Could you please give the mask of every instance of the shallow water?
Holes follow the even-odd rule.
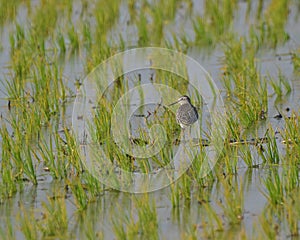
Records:
[[[43,219],[43,203],[48,202],[50,198],[61,198],[65,200],[68,222],[69,239],[83,239],[88,235],[87,231],[92,231],[95,237],[110,239],[116,237],[113,223],[120,216],[120,220],[130,215],[136,221],[138,217],[138,206],[135,199],[143,198],[142,194],[132,194],[108,190],[89,204],[85,210],[79,213],[75,204],[74,197],[69,189],[65,189],[66,183],[55,179],[43,168],[43,164],[38,164],[38,185],[35,186],[28,182],[24,182],[13,198],[5,199],[0,205],[0,226],[6,230],[7,223],[11,222],[16,239],[22,239],[25,235],[19,229],[20,213],[20,206],[32,210],[37,219]],[[290,116],[292,111],[299,112],[300,92],[299,72],[295,71],[291,62],[290,50],[300,47],[300,24],[299,11],[296,7],[291,9],[286,27],[291,39],[283,45],[279,46],[276,50],[262,49],[257,57],[257,63],[262,74],[269,75],[277,79],[279,69],[292,86],[292,92],[278,100],[275,94],[269,96],[267,117],[267,121],[260,124],[253,131],[257,136],[263,138],[270,124],[276,132],[284,128],[284,119],[274,119],[279,112],[284,115]],[[170,196],[172,192],[170,187],[153,192],[149,194],[150,202],[154,201],[158,224],[158,236],[162,239],[184,239],[184,233],[191,232],[195,229],[201,234],[205,224],[205,214],[204,207],[200,200],[207,199],[221,218],[225,219],[220,203],[222,199],[222,186],[215,181],[209,188],[199,191],[194,188],[191,192],[189,201],[181,200],[179,206],[173,207]],[[253,234],[253,227],[259,225],[257,217],[270,207],[266,198],[263,194],[266,190],[261,180],[269,174],[269,168],[248,168],[243,161],[239,158],[238,169],[235,177],[237,182],[243,182],[244,188],[244,209],[243,220],[240,225],[226,225],[224,231],[216,231],[215,238],[238,238],[239,234],[244,230],[249,237]],[[194,46],[188,49],[187,55],[198,61],[211,75],[225,97],[220,77],[222,73],[221,62],[224,55],[221,45],[207,52]],[[76,80],[83,81],[85,76],[85,52],[68,58],[59,59],[64,69],[64,80],[71,93],[75,94],[77,90],[75,84]],[[7,23],[1,30],[1,38],[3,49],[0,53],[0,79],[4,80],[8,73],[8,68],[10,60],[9,39],[9,34],[14,28],[12,24]],[[247,36],[247,28],[256,16],[252,10],[248,20],[244,18],[247,6],[246,1],[239,1],[239,10],[235,12],[234,26],[237,33],[242,36]],[[129,41],[128,46],[136,46],[135,30],[131,25],[125,27],[120,23],[127,22],[130,18],[126,4],[123,2],[118,26],[111,33],[112,37],[117,31],[128,36]],[[185,21],[184,7],[176,14],[175,21],[169,24],[165,34],[177,28],[184,26],[187,34],[192,26],[190,21]],[[1,116],[5,119],[9,113],[7,97],[4,86],[0,84],[0,108]],[[66,124],[69,129],[71,126],[74,97],[70,97],[66,109]],[[137,74],[141,74],[142,84],[149,82],[149,69],[140,72],[128,74],[129,79],[136,79]],[[17,20],[23,22],[26,26],[26,7],[22,5],[18,9]],[[194,0],[193,14],[202,13],[203,1]],[[140,118],[133,118],[133,135],[139,126],[145,128]],[[276,135],[280,154],[284,155],[286,146],[282,142],[280,136]],[[278,238],[287,238],[286,229],[286,223],[278,223],[283,225],[278,234]],[[80,8],[80,3],[75,3],[73,20],[77,19],[76,8]],[[148,111],[153,112],[153,105],[144,108],[139,114]],[[253,155],[260,164],[261,158],[253,150]],[[209,113],[204,108],[203,117],[207,118]],[[134,86],[133,81],[128,81],[129,88]],[[135,106],[139,99],[134,100],[130,103]],[[52,129],[45,129],[45,135],[50,133]],[[252,6],[253,10],[257,7],[256,2]],[[268,86],[269,93],[274,91]],[[252,135],[250,128],[249,139]],[[298,226],[300,229],[300,223],[298,219]],[[265,1],[266,6],[270,1]],[[59,129],[63,128],[62,122]],[[192,33],[189,37],[193,38]]]

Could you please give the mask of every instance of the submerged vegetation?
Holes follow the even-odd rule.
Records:
[[[194,1],[188,0],[142,1],[100,0],[90,1],[20,0],[12,1],[0,0],[0,29],[2,41],[0,48],[1,71],[0,76],[1,115],[0,122],[0,210],[1,214],[0,235],[2,239],[15,239],[21,237],[28,239],[46,238],[65,239],[81,238],[150,239],[172,238],[197,239],[223,238],[254,239],[296,238],[300,236],[300,168],[299,83],[300,56],[299,33],[295,30],[300,23],[299,1],[293,0],[266,0],[252,1],[212,0]],[[194,56],[195,51],[203,61],[212,58],[218,68],[215,80],[221,88],[227,112],[226,126],[227,130],[222,155],[211,172],[204,177],[200,174],[204,155],[199,155],[179,180],[164,189],[151,193],[137,195],[118,192],[104,185],[88,172],[81,161],[78,143],[72,131],[71,117],[74,100],[85,76],[110,56],[127,49],[149,46],[169,48]],[[161,70],[151,72],[143,71],[125,74],[117,79],[105,92],[105,97],[99,98],[95,108],[93,139],[102,146],[110,160],[126,171],[149,173],[154,166],[158,168],[166,165],[172,160],[173,150],[180,135],[180,129],[175,120],[175,116],[167,111],[144,111],[140,117],[143,127],[137,129],[131,141],[140,145],[149,143],[148,129],[155,124],[162,124],[166,130],[167,146],[151,159],[137,159],[125,154],[116,144],[110,133],[110,121],[114,107],[121,96],[133,86],[140,86],[143,81],[166,84],[184,94],[190,90],[187,82]],[[201,106],[200,99],[195,99],[195,106]],[[198,145],[202,152],[206,146]],[[266,67],[269,61],[274,67]]]

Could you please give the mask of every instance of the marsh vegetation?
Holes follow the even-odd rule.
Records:
[[[105,0],[42,0],[38,1],[22,0],[9,1],[0,0],[0,107],[0,147],[1,151],[0,170],[0,235],[2,239],[137,239],[271,239],[300,238],[300,132],[299,117],[300,81],[300,2],[296,0],[198,0],[137,1]],[[132,194],[119,192],[104,185],[84,169],[71,122],[73,103],[86,75],[107,58],[127,49],[149,46],[162,47],[182,52],[194,58],[207,69],[220,89],[225,103],[227,115],[226,123],[227,131],[222,154],[213,170],[205,177],[200,177],[201,155],[181,178],[167,188],[145,194]],[[147,140],[147,127],[159,123],[165,127],[170,147],[165,148],[150,160],[138,160],[124,154],[116,145],[110,134],[110,121],[113,108],[124,92],[144,81],[167,84],[184,95],[189,91],[189,83],[161,70],[153,71],[153,75],[146,70],[129,73],[116,81],[97,102],[94,121],[95,131],[94,139],[102,145],[110,159],[123,169],[131,171],[149,172],[153,163],[159,168],[169,162],[174,141],[179,137],[180,129],[172,113],[165,111],[156,117],[152,115],[142,128],[135,129],[141,138]],[[201,100],[196,98],[192,100],[196,106],[201,106]],[[144,115],[148,110],[141,109]]]

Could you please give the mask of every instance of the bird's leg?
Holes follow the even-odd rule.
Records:
[[[180,139],[180,143],[183,142],[181,143],[185,143],[185,128],[182,128],[181,133]]]
[[[191,137],[191,126],[189,126],[187,131],[189,132],[187,132],[188,136],[186,137],[188,137],[188,141],[190,141]]]

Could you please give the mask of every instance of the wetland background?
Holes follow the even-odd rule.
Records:
[[[122,1],[118,0],[104,1],[70,0],[12,1],[0,0],[0,106],[1,118],[0,141],[1,157],[0,188],[0,235],[2,239],[212,239],[298,239],[300,232],[300,197],[299,188],[300,148],[299,106],[300,94],[300,2],[296,0],[209,0]],[[76,95],[86,76],[103,61],[117,53],[132,48],[149,46],[163,47],[182,52],[195,59],[209,72],[221,91],[228,115],[226,120],[227,132],[222,155],[213,169],[205,178],[200,177],[201,157],[195,160],[190,168],[178,181],[166,188],[147,194],[132,194],[115,191],[103,185],[83,168],[77,143],[72,131],[72,110]],[[192,92],[187,81],[181,80],[165,72],[144,70],[127,74],[108,89],[104,98],[98,100],[95,115],[95,139],[103,145],[111,160],[125,170],[147,172],[154,166],[164,166],[167,154],[172,154],[172,145],[152,159],[138,160],[126,155],[116,147],[110,135],[110,123],[111,111],[121,95],[133,86],[148,82],[167,84],[184,95]],[[158,122],[167,129],[168,139],[171,143],[179,137],[180,129],[173,114],[166,112],[156,118],[150,118],[137,132],[147,138],[146,128]],[[201,107],[200,99],[191,98],[195,105]],[[208,118],[204,109],[203,119]]]

